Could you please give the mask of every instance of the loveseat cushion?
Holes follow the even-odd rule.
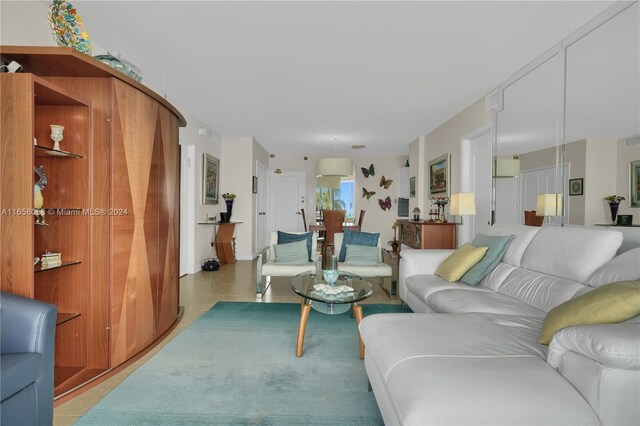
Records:
[[[33,383],[42,375],[42,356],[38,353],[10,353],[0,355],[1,380],[0,393],[2,401]]]
[[[309,260],[307,249],[307,242],[304,240],[300,240],[294,242],[278,244],[273,246],[275,254],[275,264],[296,265],[307,264]]]
[[[622,234],[616,231],[581,228],[548,226],[542,228],[531,242],[523,255],[521,264],[523,268],[583,283],[599,268],[614,257],[622,241]]]
[[[372,246],[350,245],[352,244],[346,246],[346,254],[344,263],[352,265],[361,266],[373,266],[377,265],[379,256],[378,254],[379,248],[376,246],[370,247]]]
[[[486,254],[481,260],[462,276],[460,281],[472,286],[476,285],[499,264],[514,235],[504,236],[488,236],[478,232],[471,244],[476,247],[488,247]]]
[[[602,286],[588,293],[559,305],[548,313],[543,323],[540,340],[540,344],[549,344],[557,331],[570,326],[586,324],[617,323],[634,317],[640,313],[640,281],[625,281],[617,283],[613,283]]]
[[[371,233],[356,231],[346,230],[345,228],[343,239],[340,250],[338,258],[338,262],[345,262],[346,253],[347,245],[357,245],[364,246],[377,247],[380,234],[378,233]]]

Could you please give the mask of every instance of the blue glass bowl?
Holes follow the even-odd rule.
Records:
[[[332,285],[336,282],[337,278],[338,278],[339,272],[338,270],[322,270],[323,279],[327,284]]]

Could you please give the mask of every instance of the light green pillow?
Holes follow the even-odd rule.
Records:
[[[435,273],[435,274],[448,281],[453,282],[458,281],[465,273],[482,259],[487,251],[489,247],[475,247],[467,242],[466,244],[459,248],[439,265]]]
[[[288,243],[274,245],[275,261],[276,264],[298,265],[309,263],[306,238],[304,240]]]
[[[548,312],[543,322],[539,343],[545,345],[550,343],[555,333],[561,329],[571,326],[589,324],[604,324],[617,323],[632,318],[640,313],[640,281],[623,281],[605,285],[583,295],[557,306]]]
[[[347,245],[345,259],[344,263],[356,266],[376,266],[378,263],[378,247],[365,246],[359,245]]]

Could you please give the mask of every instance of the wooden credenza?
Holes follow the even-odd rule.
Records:
[[[415,249],[452,249],[456,248],[456,223],[443,223],[423,221],[418,222],[405,220],[400,222],[400,242]]]
[[[158,341],[179,320],[179,160],[178,127],[186,124],[181,114],[163,98],[146,87],[100,62],[70,48],[1,46],[2,61],[16,60],[25,68],[22,74],[0,74],[1,125],[0,168],[1,245],[0,276],[2,290],[56,304],[59,313],[55,346],[54,392],[57,397],[126,362]],[[34,166],[44,165],[49,184],[42,190],[47,227],[36,224],[32,212],[34,205]],[[62,253],[63,265],[43,269],[33,261],[46,250]],[[50,138],[52,124],[65,126],[61,149],[70,152],[52,151],[53,142]]]

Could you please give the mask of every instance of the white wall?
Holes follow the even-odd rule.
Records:
[[[585,225],[603,224],[607,224],[611,223],[610,212],[608,204],[603,198],[614,193],[616,186],[616,175],[615,170],[617,159],[616,141],[587,139],[586,148],[585,175],[589,177],[584,183],[585,205]]]
[[[617,143],[617,166],[616,187],[615,194],[624,196],[626,200],[620,203],[619,211],[618,214],[633,215],[633,224],[638,224],[640,221],[640,209],[629,207],[630,198],[629,187],[629,163],[631,162],[640,160],[640,145],[628,147],[625,146],[624,140],[619,140]]]
[[[383,246],[394,237],[392,226],[397,218],[397,203],[400,174],[400,168],[404,166],[408,158],[407,156],[375,156],[360,155],[349,157],[355,162],[356,169],[354,211],[357,219],[360,209],[366,210],[362,231],[380,233]],[[307,224],[315,222],[316,198],[316,163],[320,156],[308,156],[306,161],[302,155],[278,155],[270,160],[270,173],[279,168],[283,170],[305,170],[307,174],[306,207]],[[392,210],[383,211],[379,206],[378,199],[384,199],[389,195],[392,199]],[[364,178],[360,168],[369,166],[374,163],[375,177]],[[383,175],[388,179],[395,180],[388,189],[379,187],[380,179]],[[362,190],[363,186],[369,191],[376,191],[375,195],[368,200],[362,197]]]

